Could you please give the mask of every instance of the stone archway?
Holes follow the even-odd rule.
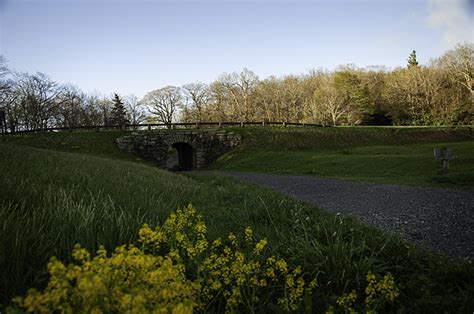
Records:
[[[209,130],[163,130],[139,131],[117,139],[117,142],[120,149],[136,154],[145,160],[149,161],[164,169],[172,170],[200,169],[206,166],[212,161],[240,143],[241,139],[241,135],[219,129]],[[170,150],[175,150],[176,153],[174,162],[169,162],[170,160]],[[169,164],[174,163],[173,167]]]
[[[194,148],[189,144],[185,142],[176,142],[171,145],[172,148],[176,149],[178,157],[177,164],[177,170],[183,171],[190,170],[196,168],[196,156]]]

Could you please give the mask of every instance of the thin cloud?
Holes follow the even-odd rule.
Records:
[[[446,46],[451,47],[458,43],[474,41],[473,35],[474,23],[472,17],[472,0],[428,0],[429,10],[429,14],[426,20],[427,24],[431,27],[441,29],[443,33],[443,39]]]

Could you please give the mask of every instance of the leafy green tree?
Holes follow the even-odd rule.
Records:
[[[416,51],[414,49],[410,54],[407,60],[408,62],[408,63],[407,67],[409,68],[418,66],[418,63],[416,55]]]
[[[127,118],[127,113],[124,105],[122,100],[121,99],[118,94],[114,94],[114,97],[112,101],[113,103],[113,107],[111,113],[111,118],[109,122],[110,124],[115,125],[119,125],[123,127],[126,126],[124,125],[130,122]]]
[[[343,107],[346,107],[345,123],[352,125],[362,123],[365,115],[369,114],[374,110],[370,108],[369,93],[368,86],[362,84],[360,73],[359,74],[356,68],[346,67],[335,72],[332,76],[334,82],[334,86],[337,91],[339,98],[343,103]]]

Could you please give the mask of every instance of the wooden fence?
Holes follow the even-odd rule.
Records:
[[[323,125],[303,123],[285,122],[269,122],[264,121],[260,122],[204,122],[182,123],[173,123],[169,124],[163,123],[128,124],[122,125],[109,125],[89,126],[67,127],[57,127],[28,130],[20,130],[13,132],[3,133],[6,134],[31,133],[46,132],[70,131],[91,130],[99,131],[102,130],[142,130],[165,129],[186,129],[195,128],[193,129],[210,128],[236,127],[255,126],[280,126],[284,127],[289,126],[301,126],[324,127]]]

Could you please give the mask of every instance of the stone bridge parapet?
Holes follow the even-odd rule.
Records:
[[[168,165],[169,152],[171,148],[176,148],[179,155],[179,163],[181,169],[187,169],[192,168],[199,169],[205,166],[232,148],[239,144],[241,140],[241,136],[233,132],[220,129],[216,130],[167,130],[138,131],[117,139],[118,147],[123,150],[127,151],[155,164],[159,167],[165,169],[169,168]],[[189,165],[185,167],[182,160],[186,160]],[[180,149],[184,146],[188,147],[188,149]]]

